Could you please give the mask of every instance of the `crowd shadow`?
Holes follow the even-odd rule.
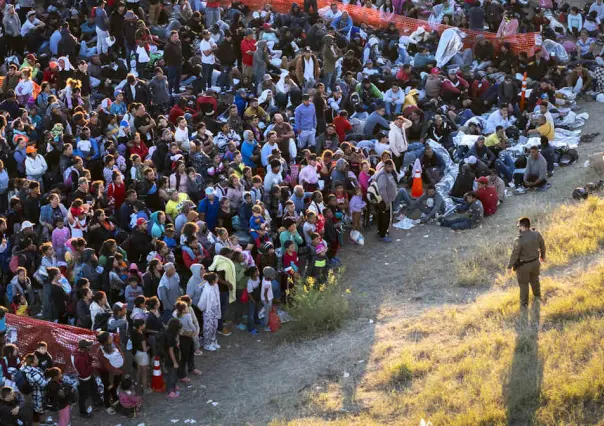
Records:
[[[531,307],[521,308],[520,316],[517,323],[514,353],[509,375],[504,385],[503,393],[507,410],[507,426],[528,426],[535,423],[535,415],[540,405],[540,398],[543,375],[543,362],[539,354],[540,301],[534,301]]]

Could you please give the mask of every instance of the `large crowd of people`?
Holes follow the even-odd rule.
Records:
[[[201,373],[197,367],[233,333],[269,332],[275,304],[295,302],[296,286],[308,277],[316,286],[324,283],[330,270],[340,266],[339,250],[348,244],[358,244],[375,224],[379,239],[367,238],[368,244],[389,243],[392,220],[408,217],[458,230],[475,228],[486,215],[493,215],[510,191],[547,190],[557,158],[554,142],[563,85],[580,98],[604,91],[604,71],[599,33],[604,15],[602,0],[583,10],[564,6],[554,11],[564,30],[553,31],[544,11],[515,0],[408,2],[385,0],[355,2],[357,7],[378,10],[385,23],[395,14],[415,18],[430,15],[430,21],[507,36],[523,32],[540,32],[544,38],[567,43],[570,63],[542,48],[513,53],[511,45],[478,35],[470,48],[457,52],[442,70],[436,66],[439,34],[427,25],[402,33],[393,23],[377,27],[353,21],[340,2],[318,11],[316,0],[292,5],[289,13],[279,13],[268,4],[261,10],[250,10],[245,4],[195,0],[51,1],[18,0],[2,2],[0,41],[0,234],[0,350],[0,424],[12,425],[47,423],[46,410],[58,410],[58,425],[68,426],[73,404],[84,418],[93,415],[92,405],[102,405],[108,414],[137,412],[148,389],[151,359],[160,356],[168,398],[180,397],[178,385]],[[7,312],[98,331],[97,342],[82,339],[73,357],[78,393],[52,361],[52,347],[41,341],[30,353],[20,353],[19,342],[4,342]],[[523,136],[540,141],[525,152],[509,151]],[[530,96],[521,104],[519,75],[527,73]],[[451,169],[456,171],[453,187],[443,192],[440,182]],[[455,143],[460,135],[476,137],[472,145]],[[418,192],[410,191],[414,177]]]

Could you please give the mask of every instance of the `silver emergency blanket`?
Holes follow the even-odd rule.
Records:
[[[562,62],[568,62],[570,58],[564,47],[561,44],[549,39],[543,40],[542,48],[547,52],[548,56],[552,57],[553,56],[558,58]]]
[[[456,180],[459,170],[458,164],[453,162],[448,152],[437,142],[431,139],[430,138],[427,142],[436,154],[440,156],[445,163],[445,170],[442,178],[435,186],[436,190],[442,197],[445,203],[445,211],[448,211],[456,206],[449,196],[449,194]]]
[[[447,28],[441,35],[435,56],[437,62],[437,66],[441,68],[447,64],[453,57],[463,49],[463,38],[465,38],[465,34],[456,28]]]

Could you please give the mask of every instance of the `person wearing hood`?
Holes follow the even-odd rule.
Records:
[[[58,59],[57,87],[61,89],[65,88],[66,84],[67,84],[67,80],[74,77],[74,69],[68,57],[67,56],[63,56]]]
[[[157,211],[152,214],[150,218],[151,228],[151,234],[152,238],[159,239],[164,234],[165,230],[166,214],[162,211]]]
[[[201,264],[193,263],[190,268],[192,275],[187,284],[186,289],[186,294],[191,298],[195,313],[199,320],[201,316],[201,312],[197,309],[199,302],[201,296],[204,290],[204,286],[206,282],[203,277],[205,273],[205,267]]]
[[[180,282],[180,278],[173,263],[169,262],[164,265],[164,273],[159,283],[157,291],[157,295],[162,304],[162,319],[164,323],[167,323],[172,316],[177,301],[181,294]]]
[[[253,203],[252,196],[250,192],[247,191],[243,193],[243,200],[239,206],[237,215],[239,218],[239,226],[240,230],[247,232],[249,227],[248,228],[249,221],[252,216],[252,211]],[[235,224],[232,225],[235,227]]]
[[[341,15],[333,20],[330,26],[335,29],[338,34],[343,37],[347,37],[353,25],[353,20],[349,15],[347,11],[343,11]]]
[[[337,183],[345,183],[347,179],[348,173],[350,169],[349,163],[345,159],[341,158],[336,161],[336,165],[331,174],[330,180],[331,182],[331,190],[334,191]]]
[[[97,269],[98,265],[98,259],[93,248],[86,248],[83,253],[81,259],[79,266],[79,272],[75,275],[80,278],[84,278],[88,279],[92,288],[98,288],[100,275]]]
[[[259,40],[256,45],[256,50],[253,56],[253,70],[254,80],[257,88],[261,87],[264,76],[267,72],[268,66],[270,59],[270,55],[266,40]]]
[[[296,35],[300,35],[302,31],[308,32],[310,27],[309,20],[309,15],[301,11],[299,4],[294,2],[291,7],[291,11],[289,15],[290,21],[290,26],[294,31],[292,32]]]
[[[136,227],[129,238],[130,242],[129,242],[127,251],[129,259],[134,262],[138,262],[145,258],[147,254],[154,249],[152,239],[147,230],[147,221],[143,218],[138,218],[136,221]]]
[[[236,53],[231,32],[227,30],[225,33],[224,38],[218,45],[216,56],[220,63],[220,75],[217,84],[223,91],[229,90],[232,85],[231,73],[237,59]],[[195,302],[193,306],[196,306]]]

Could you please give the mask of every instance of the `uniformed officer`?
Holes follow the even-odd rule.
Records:
[[[530,218],[526,217],[521,217],[516,224],[519,230],[519,234],[514,241],[513,249],[511,255],[508,265],[508,269],[512,269],[516,271],[517,279],[520,289],[520,301],[522,307],[527,306],[529,299],[529,282],[533,293],[536,298],[541,296],[539,276],[540,272],[540,262],[545,262],[546,250],[544,240],[540,233],[531,228]]]

